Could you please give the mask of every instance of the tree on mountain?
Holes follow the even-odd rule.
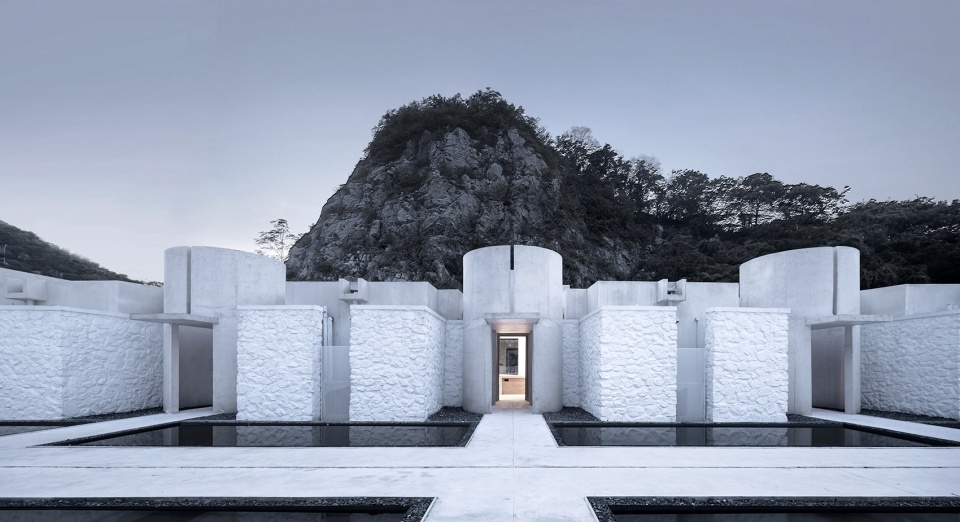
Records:
[[[640,221],[654,220],[658,222],[663,220],[665,216],[666,180],[662,174],[660,161],[652,156],[642,155],[630,159],[629,190],[635,214]]]
[[[771,221],[778,216],[777,205],[783,198],[786,190],[783,184],[768,173],[756,173],[739,179],[735,187],[729,192],[730,202],[734,208],[738,218],[740,228],[755,226]]]
[[[289,254],[289,250],[293,245],[303,234],[294,234],[290,232],[288,222],[284,219],[280,218],[269,222],[274,227],[267,231],[261,231],[255,240],[255,244],[259,247],[255,250],[255,253],[286,263]]]

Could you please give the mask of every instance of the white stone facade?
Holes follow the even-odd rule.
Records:
[[[563,406],[568,407],[580,407],[580,344],[579,321],[573,320],[565,320],[562,324],[563,370]]]
[[[581,407],[603,421],[630,422],[672,422],[676,420],[677,332],[675,307],[618,306],[602,308],[584,317],[580,323],[581,366],[580,379],[582,386]]]
[[[861,384],[863,408],[918,414],[960,419],[960,311],[945,312],[903,317],[889,322],[861,326]]]
[[[393,306],[353,306],[351,310],[350,360],[351,376],[350,421],[422,421],[441,408],[444,385],[444,371],[445,319],[428,307],[420,306],[403,307]]]
[[[0,418],[23,420],[54,419],[138,410],[160,406],[162,385],[162,329],[160,325],[130,320],[127,314],[56,307],[35,307],[13,306],[0,309]]]
[[[706,422],[785,422],[789,399],[788,386],[788,309],[713,308],[706,311],[706,366]]]
[[[321,386],[323,323],[326,310],[317,306],[244,306],[238,308],[237,377],[237,420],[302,421],[319,420],[321,412]]]
[[[442,406],[457,407],[462,406],[463,398],[462,392],[463,388],[463,320],[447,320],[445,329],[446,333],[444,352],[444,382]]]

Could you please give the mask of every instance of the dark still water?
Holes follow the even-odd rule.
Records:
[[[420,447],[457,446],[470,427],[461,425],[302,425],[180,424],[173,426],[102,438],[94,440],[67,443],[73,445],[96,446],[164,446],[217,447]]]
[[[635,426],[555,426],[560,442],[567,446],[715,446],[784,447],[923,447],[933,445],[924,442],[837,425],[822,425],[800,426],[793,424],[753,426],[748,425],[732,426],[639,425]]]

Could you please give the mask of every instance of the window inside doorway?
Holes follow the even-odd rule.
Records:
[[[519,375],[519,349],[520,339],[515,337],[499,337],[499,373],[503,375]]]
[[[505,353],[506,357],[506,362],[504,374],[513,375],[519,375],[518,348],[507,348]]]

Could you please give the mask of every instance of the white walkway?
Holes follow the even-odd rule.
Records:
[[[167,448],[29,447],[43,443],[209,414],[203,411],[129,419],[0,437],[0,497],[217,496],[426,496],[439,498],[428,516],[429,521],[594,521],[584,497],[588,496],[960,496],[960,448],[712,448],[690,447],[640,448],[558,448],[541,417],[524,408],[502,408],[484,418],[467,448]]]

